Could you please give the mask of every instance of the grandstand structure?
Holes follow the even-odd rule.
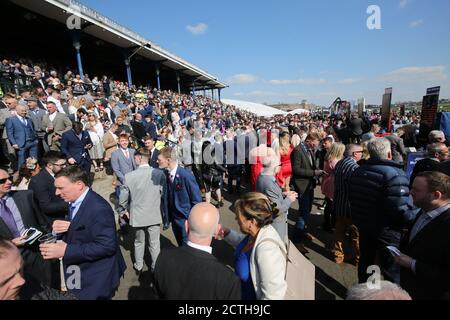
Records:
[[[77,70],[82,77],[84,73],[110,75],[119,80],[125,81],[130,85],[148,85],[162,90],[169,89],[183,93],[192,93],[209,90],[214,98],[216,90],[219,100],[221,90],[228,87],[213,75],[190,63],[110,19],[74,0],[2,0],[0,4],[2,17],[0,24],[3,32],[0,56],[6,58],[25,57],[33,61],[42,61],[52,63],[52,67],[62,74],[68,69]]]

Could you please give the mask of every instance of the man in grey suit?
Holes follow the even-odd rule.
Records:
[[[116,188],[116,195],[118,200],[120,197],[120,191],[121,187],[124,183],[125,177],[126,174],[135,170],[136,168],[134,157],[135,150],[129,147],[129,134],[121,134],[119,137],[119,148],[112,153],[111,158],[111,165],[115,175],[117,177]]]
[[[55,151],[61,151],[60,147],[62,134],[72,129],[72,123],[66,114],[57,111],[57,107],[55,103],[48,101],[47,106],[48,114],[44,115],[41,129],[46,132],[45,137],[45,142],[44,147],[48,147],[46,151],[50,150]]]
[[[0,110],[0,129],[3,130],[1,138],[2,150],[3,152],[11,163],[9,168],[14,168],[14,171],[17,167],[17,158],[15,150],[12,146],[8,138],[6,127],[6,122],[9,118],[17,115],[16,108],[18,105],[18,100],[9,96],[5,101],[8,108]]]
[[[24,100],[27,102],[28,110],[28,115],[32,121],[39,141],[38,144],[38,158],[41,159],[44,153],[43,142],[45,133],[42,129],[42,124],[43,118],[47,112],[44,110],[39,108],[37,102],[37,97],[32,96]]]
[[[139,165],[138,169],[125,175],[125,183],[120,191],[119,211],[129,219],[130,223],[134,230],[135,234],[134,249],[135,247],[135,259],[134,268],[139,275],[142,272],[144,260],[144,256],[146,244],[146,233],[149,239],[148,248],[152,258],[151,271],[153,272],[155,267],[156,261],[160,252],[160,225],[168,214],[167,199],[167,189],[166,176],[162,170],[151,168],[148,163],[150,155],[148,150],[141,148],[135,152],[135,163]]]
[[[273,221],[272,225],[279,234],[281,239],[286,242],[288,239],[288,232],[287,219],[288,211],[291,205],[297,198],[297,193],[294,191],[285,192],[283,193],[281,188],[278,184],[275,177],[280,169],[280,159],[275,155],[266,157],[262,160],[263,170],[257,179],[256,186],[256,191],[265,194],[272,202],[276,203],[277,207],[279,210],[279,214]]]

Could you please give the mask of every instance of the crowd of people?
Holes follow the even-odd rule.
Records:
[[[284,299],[288,285],[285,279],[286,262],[284,249],[290,238],[303,255],[308,255],[307,243],[314,239],[308,227],[316,189],[319,185],[324,198],[323,230],[335,236],[329,245],[331,258],[336,264],[351,263],[357,266],[359,283],[368,282],[370,266],[379,266],[384,279],[399,284],[406,292],[396,286],[403,298],[407,292],[413,299],[448,299],[450,295],[449,261],[450,207],[449,155],[448,142],[443,132],[434,130],[429,134],[428,157],[418,162],[410,178],[404,171],[408,148],[420,148],[416,139],[420,126],[420,113],[394,114],[390,131],[380,126],[380,114],[367,113],[358,115],[345,110],[333,115],[316,114],[263,117],[205,97],[146,87],[129,87],[126,83],[108,80],[107,76],[90,78],[70,71],[63,75],[36,65],[29,67],[3,59],[0,72],[2,87],[0,107],[0,124],[2,131],[2,162],[4,169],[0,170],[0,237],[0,261],[9,267],[0,269],[0,299],[17,298],[21,286],[24,297],[52,297],[56,299],[109,299],[113,297],[127,266],[119,248],[116,224],[125,232],[131,225],[134,242],[134,269],[138,275],[143,272],[145,248],[149,250],[152,262],[149,266],[157,293],[161,299]],[[234,273],[212,256],[211,241],[221,237],[235,248]],[[224,205],[224,192],[240,194],[233,206],[240,231],[221,227],[219,210]],[[111,175],[118,205],[114,208],[90,187],[101,174]],[[28,242],[23,232],[30,226],[55,236],[53,242]],[[160,228],[171,228],[179,248],[160,251]],[[288,227],[288,212],[295,201],[299,206],[297,220],[291,236]],[[351,244],[350,250],[344,250],[347,234]],[[23,267],[23,279],[18,270]]]

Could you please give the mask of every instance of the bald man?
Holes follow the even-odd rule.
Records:
[[[212,254],[211,242],[217,235],[221,228],[219,224],[219,213],[216,207],[208,203],[199,203],[192,208],[188,219],[185,224],[188,241],[185,246],[163,250],[157,259],[154,276],[156,288],[161,299],[174,300],[241,300],[240,280],[231,270],[217,260]]]
[[[29,107],[20,105],[16,107],[17,115],[11,117],[7,119],[5,125],[7,132],[7,136],[11,145],[17,153],[18,162],[18,166],[17,170],[19,170],[22,165],[29,156],[37,159],[37,153],[38,139],[33,122],[27,115]]]

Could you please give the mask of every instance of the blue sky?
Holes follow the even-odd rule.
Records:
[[[166,0],[162,1],[132,0],[82,0],[81,2],[168,50],[214,75],[231,86],[223,91],[222,97],[257,102],[298,102],[304,99],[314,103],[329,106],[336,97],[352,100],[362,97],[366,97],[366,103],[381,104],[384,88],[393,86],[393,101],[421,100],[427,87],[441,85],[441,98],[450,98],[450,0],[343,0],[339,1],[323,0],[307,1],[241,0],[213,1],[201,0],[183,1]],[[369,16],[366,11],[369,5],[378,5],[381,11],[381,30],[368,30],[366,22]]]

